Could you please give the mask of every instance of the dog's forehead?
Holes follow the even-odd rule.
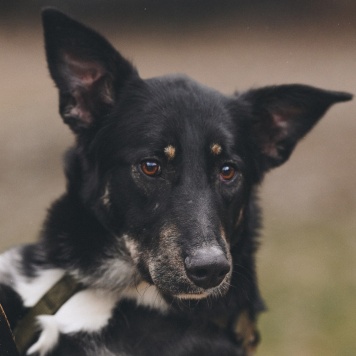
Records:
[[[147,90],[151,105],[148,108],[148,110],[164,110],[165,116],[180,121],[187,119],[196,122],[200,121],[205,122],[209,119],[218,119],[219,116],[226,115],[226,97],[218,91],[203,85],[183,75],[170,75],[146,80]]]
[[[122,121],[120,125],[120,132],[127,138],[128,134],[131,138],[130,143],[136,146],[156,145],[165,149],[165,153],[171,158],[177,145],[184,146],[190,143],[196,146],[209,146],[215,155],[220,153],[222,144],[226,145],[233,141],[232,118],[228,108],[229,98],[218,92],[202,85],[184,76],[166,76],[146,80],[143,86],[131,94],[134,99],[128,98],[132,104],[130,108],[131,113],[127,119]]]

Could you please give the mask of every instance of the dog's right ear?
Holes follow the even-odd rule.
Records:
[[[134,67],[115,50],[107,40],[97,33],[60,12],[54,9],[45,9],[42,14],[47,60],[50,73],[59,90],[60,98],[60,113],[64,120],[74,132],[80,133],[96,125],[98,119],[107,113],[112,107],[125,83],[130,79],[138,76]]]

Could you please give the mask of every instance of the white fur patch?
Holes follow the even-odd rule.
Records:
[[[158,310],[162,312],[166,312],[169,307],[168,305],[161,295],[156,287],[145,282],[140,282],[137,286],[128,288],[124,291],[123,299],[124,298],[136,300],[138,306],[139,305],[149,307],[149,308]]]
[[[125,246],[128,251],[131,258],[134,262],[136,264],[137,264],[139,257],[137,242],[132,238],[129,236],[125,234],[121,237],[124,241]]]
[[[138,258],[135,244],[127,239],[126,246],[130,251],[130,257],[126,259],[121,259],[115,254],[106,260],[94,276],[87,276],[88,281],[92,281],[96,288],[82,290],[73,296],[59,309],[55,315],[41,315],[37,317],[38,325],[41,332],[39,338],[30,348],[27,353],[28,355],[37,353],[41,356],[45,355],[53,349],[58,342],[60,334],[69,334],[79,332],[100,332],[108,323],[118,302],[124,298],[136,301],[140,305],[166,312],[169,307],[155,286],[142,282],[135,286],[126,287],[136,278],[133,276],[137,273],[132,260]],[[21,248],[8,251],[0,256],[0,282],[11,285],[22,298],[26,307],[30,307],[36,304],[43,295],[64,275],[65,271],[60,269],[37,270],[35,277],[26,277],[20,274],[21,258]],[[99,281],[94,277],[100,276]]]
[[[0,257],[0,282],[11,286],[22,298],[25,306],[28,307],[35,305],[42,296],[64,275],[64,270],[59,269],[38,270],[35,277],[27,277],[22,275],[19,269],[21,265],[22,255],[21,257],[22,248],[15,248],[3,253]]]
[[[27,278],[23,276],[19,275],[15,279],[13,288],[19,293],[23,300],[26,307],[34,306],[45,293],[64,275],[64,271],[60,269],[50,269],[48,270],[39,270],[37,276],[33,278]]]
[[[106,260],[99,269],[101,273],[101,278],[97,278],[93,284],[99,287],[104,287],[104,289],[121,289],[132,281],[135,270],[132,264],[127,261],[123,260],[116,256],[114,256],[111,258]]]
[[[18,277],[19,272],[18,274],[17,268],[21,259],[21,249],[19,248],[14,248],[12,249],[7,251],[0,255],[0,282],[9,285],[13,285],[15,281]]]
[[[54,348],[58,341],[59,333],[66,334],[81,332],[98,332],[107,325],[112,315],[113,310],[118,301],[118,296],[112,293],[105,291],[93,289],[88,289],[77,293],[71,298],[59,309],[55,315],[43,315],[38,317],[39,326],[42,331],[38,340],[28,351],[29,355],[33,353],[38,353],[42,356]]]
[[[107,291],[92,289],[88,289],[77,293],[62,306],[54,316],[60,331],[65,334],[81,331],[93,332],[101,330],[105,326],[106,326],[112,314],[113,309],[118,301],[118,296]]]
[[[155,286],[150,285],[146,282],[142,282],[136,287],[127,288],[119,298],[118,294],[96,289],[88,289],[77,293],[62,306],[55,315],[38,316],[39,325],[42,331],[38,340],[29,350],[28,355],[37,352],[42,356],[55,347],[60,333],[65,334],[75,333],[80,331],[89,332],[98,332],[107,325],[112,315],[114,308],[120,299],[124,298],[136,300],[136,304],[160,310],[162,312],[168,311],[168,306],[158,291]]]
[[[40,336],[36,343],[31,346],[27,351],[27,355],[30,355],[34,353],[39,353],[40,356],[43,356],[53,349],[53,347],[57,344],[59,336],[59,331],[57,323],[54,316],[50,315],[42,315],[37,318],[40,327],[42,331]]]
[[[133,282],[136,271],[136,269],[132,258],[127,253],[124,246],[121,245],[121,237],[120,237],[117,244],[112,246],[107,252],[105,257],[93,273],[89,274],[83,274],[80,270],[74,271],[74,277],[85,284],[90,285],[96,288],[112,291],[120,294],[122,290]],[[126,234],[122,236],[125,238]]]

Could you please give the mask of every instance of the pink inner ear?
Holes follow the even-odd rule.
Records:
[[[273,124],[278,128],[284,133],[287,133],[288,130],[296,124],[296,120],[302,115],[302,108],[297,107],[297,106],[290,105],[288,106],[272,107],[269,111],[273,121]]]
[[[60,70],[63,78],[68,86],[67,89],[74,100],[67,105],[63,114],[67,119],[76,120],[81,123],[81,127],[89,127],[92,123],[94,119],[93,114],[102,103],[111,104],[113,100],[110,81],[106,77],[106,70],[98,61],[92,60],[82,60],[66,52],[62,54],[62,61],[60,64]]]
[[[78,86],[90,87],[94,83],[104,75],[105,71],[103,67],[97,62],[91,61],[84,61],[78,60],[74,58],[67,54],[64,57],[64,61],[68,74],[71,79],[71,88],[73,89]]]
[[[288,116],[282,114],[272,113],[271,114],[272,121],[270,122],[270,126],[265,133],[265,138],[263,141],[263,145],[262,150],[265,155],[275,158],[278,158],[279,153],[277,148],[278,142],[284,139],[288,135],[288,131],[290,124],[288,120]]]
[[[285,117],[281,115],[277,114],[272,114],[273,123],[274,123],[277,128],[284,130],[282,129],[287,129],[288,125],[288,123]]]

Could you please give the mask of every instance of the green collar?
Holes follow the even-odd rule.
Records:
[[[66,274],[62,278],[51,287],[48,291],[24,316],[17,324],[14,330],[14,335],[17,348],[20,354],[24,354],[34,340],[37,328],[37,316],[42,315],[54,315],[66,301],[83,288],[81,284],[77,282],[74,278]]]
[[[37,327],[37,322],[36,318],[41,315],[54,315],[66,301],[83,288],[81,284],[69,275],[65,274],[62,278],[51,287],[48,291],[24,316],[17,324],[14,331],[15,344],[5,314],[0,305],[0,348],[4,346],[10,356],[24,355],[35,339]],[[233,332],[234,336],[243,348],[246,355],[253,355],[259,339],[254,320],[249,317],[247,311],[243,311],[231,324],[228,320],[215,320],[214,322],[223,329],[229,329]]]

